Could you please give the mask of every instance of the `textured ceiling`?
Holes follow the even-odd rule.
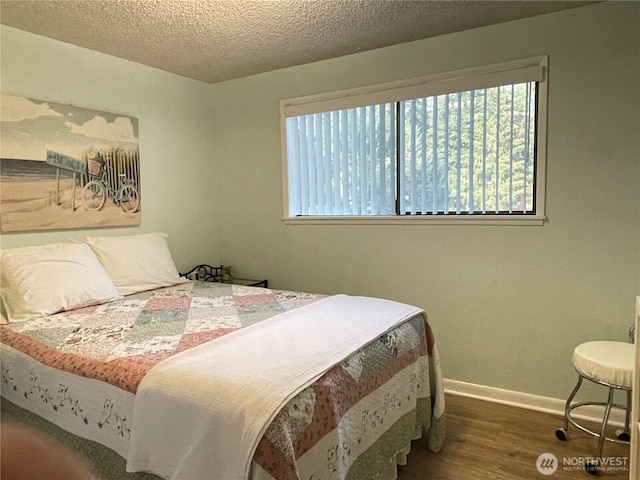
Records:
[[[36,1],[0,0],[0,22],[6,25],[206,82],[212,83],[444,34],[585,5],[598,2],[566,1],[478,1],[336,0],[72,0]]]

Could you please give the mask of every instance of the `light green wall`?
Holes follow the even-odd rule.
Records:
[[[109,234],[162,230],[170,234],[171,247],[180,269],[200,261],[231,263],[238,274],[268,278],[273,287],[320,292],[382,296],[417,305],[427,310],[440,350],[446,378],[554,397],[565,398],[575,378],[570,364],[572,348],[581,341],[598,338],[624,339],[633,319],[635,296],[640,293],[640,99],[637,87],[640,83],[640,3],[611,2],[564,12],[401,45],[213,85],[204,84],[2,26],[2,92],[128,114],[139,118],[143,191],[143,224],[140,228],[108,230]],[[547,207],[548,223],[542,227],[283,225],[279,108],[282,99],[542,54],[550,54]],[[1,235],[2,247],[81,238],[85,231]]]
[[[249,276],[268,277],[273,286],[327,293],[341,292],[387,297],[425,308],[439,344],[446,378],[559,398],[565,398],[575,379],[570,360],[575,344],[590,339],[623,339],[634,318],[635,297],[640,291],[638,264],[640,260],[639,59],[639,4],[614,2],[435,38],[269,73],[216,85],[212,93],[225,115],[215,117],[216,147],[223,158],[222,256]],[[289,98],[542,54],[550,54],[549,89],[547,212],[549,221],[544,227],[286,225],[282,223],[282,181],[279,100]]]
[[[82,240],[86,234],[113,235],[159,231],[168,232],[171,249],[178,267],[183,269],[199,261],[218,261],[219,228],[213,211],[218,203],[218,192],[215,188],[215,145],[210,136],[212,119],[216,114],[215,102],[207,99],[212,86],[206,84],[11,28],[1,26],[1,54],[0,89],[4,93],[138,117],[141,162],[142,222],[141,227],[86,230],[67,230],[27,233],[8,233],[0,235],[2,248],[59,241]]]

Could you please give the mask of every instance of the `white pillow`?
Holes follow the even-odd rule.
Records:
[[[30,318],[52,314],[58,312],[107,302],[120,298],[117,290],[91,249],[84,244],[58,243],[40,246],[15,248],[2,251],[0,258],[1,273],[0,278],[1,287],[0,292],[8,321],[26,320]]]
[[[136,235],[105,237],[85,237],[87,242],[98,258],[121,295],[127,295],[139,292],[186,282],[187,279],[180,277],[168,248],[167,235],[162,232]]]

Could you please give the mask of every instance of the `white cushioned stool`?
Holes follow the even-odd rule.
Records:
[[[596,461],[602,458],[603,445],[605,440],[613,442],[629,444],[630,432],[629,428],[631,405],[631,397],[635,352],[635,346],[631,343],[611,341],[592,341],[578,345],[575,349],[573,355],[573,364],[579,376],[577,384],[566,402],[564,418],[564,428],[556,430],[556,437],[561,440],[567,440],[569,422],[581,430],[599,438]],[[571,412],[575,409],[584,406],[605,406],[600,432],[595,432],[580,424],[572,417]],[[590,401],[571,404],[582,384],[583,379],[608,387],[609,391],[607,402],[598,402]],[[625,410],[626,415],[624,431],[616,431],[617,438],[606,437],[605,432],[612,407]],[[613,404],[614,390],[622,390],[627,392],[627,405]],[[589,464],[585,465],[588,472],[596,476],[599,472],[598,464]]]

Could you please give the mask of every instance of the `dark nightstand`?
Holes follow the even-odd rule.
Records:
[[[266,279],[259,280],[255,279],[234,278],[231,273],[231,266],[219,265],[221,266],[213,266],[206,264],[201,264],[184,273],[180,273],[180,276],[193,280],[207,281],[212,282],[235,284],[249,286],[268,288],[268,280]]]

